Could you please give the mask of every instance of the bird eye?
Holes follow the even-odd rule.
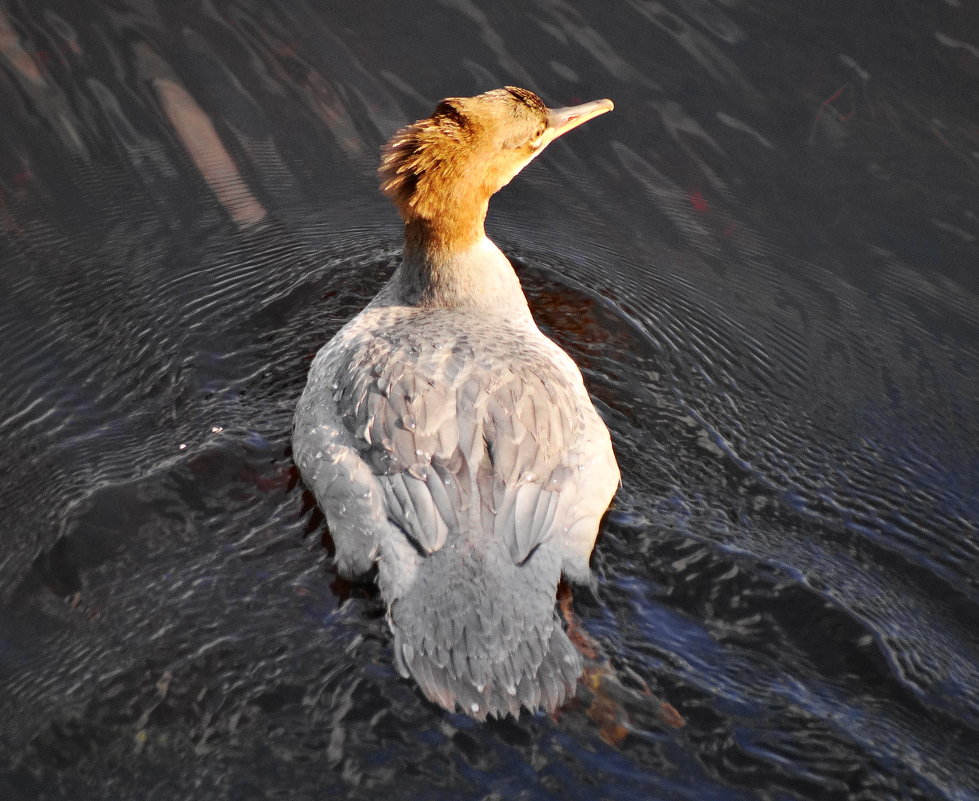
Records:
[[[536,149],[540,147],[543,141],[543,137],[546,129],[540,129],[535,137],[529,142],[529,146],[534,149]]]

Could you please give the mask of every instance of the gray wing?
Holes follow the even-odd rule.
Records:
[[[330,397],[307,401],[308,389],[297,413],[297,431],[324,432],[295,450],[315,465],[312,485],[333,529],[341,516],[353,526],[340,521],[341,535],[363,559],[395,525],[421,554],[437,552],[452,536],[494,537],[504,544],[517,565],[545,541],[561,554],[566,571],[575,578],[584,576],[600,520],[619,479],[607,432],[585,392],[577,369],[564,353],[538,333],[517,345],[509,338],[490,338],[474,343],[465,333],[456,337],[420,332],[395,342],[376,335],[337,349],[318,391]],[[374,533],[369,537],[351,528],[370,528]]]
[[[355,441],[344,428],[338,414],[332,389],[336,365],[327,345],[314,362],[307,385],[296,409],[293,426],[293,456],[307,484],[325,515],[336,549],[335,560],[341,575],[356,577],[368,571],[374,563],[382,532],[387,524],[387,514],[384,504],[384,493],[369,465],[361,458]]]

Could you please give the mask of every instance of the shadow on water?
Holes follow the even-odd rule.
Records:
[[[3,798],[334,797],[592,799],[974,799],[979,792],[979,464],[976,137],[978,17],[966,4],[900,2],[883,10],[840,3],[809,12],[776,4],[709,3],[361,4],[349,9],[225,0],[205,4],[18,2],[0,2],[0,580],[0,784]],[[575,599],[580,616],[622,674],[634,674],[683,713],[687,727],[668,731],[647,709],[632,709],[626,738],[612,745],[579,700],[557,714],[479,724],[436,710],[394,672],[382,605],[369,587],[338,589],[318,516],[298,483],[288,444],[292,412],[314,352],[371,297],[400,257],[397,220],[374,186],[377,148],[397,126],[425,114],[442,95],[472,93],[508,83],[529,85],[555,104],[612,96],[617,110],[557,143],[493,201],[489,231],[514,260],[540,325],[575,357],[612,432],[624,480],[593,561],[599,589]]]

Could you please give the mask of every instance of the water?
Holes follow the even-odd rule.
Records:
[[[956,799],[979,798],[979,376],[977,91],[979,18],[970,3],[820,4],[809,11],[773,2],[467,3],[172,3],[0,2],[0,645],[0,792],[4,798],[168,798]],[[632,671],[685,715],[685,729],[665,730],[646,708],[629,708],[631,734],[613,745],[582,702],[548,716],[479,725],[435,709],[394,672],[381,602],[371,590],[335,581],[320,518],[298,481],[288,450],[290,418],[313,353],[377,288],[398,260],[400,229],[374,178],[378,147],[399,125],[425,115],[442,96],[473,94],[509,83],[535,88],[554,106],[611,96],[617,109],[552,146],[492,202],[488,230],[517,264],[538,321],[575,356],[612,431],[624,481],[593,561],[600,587],[577,597],[577,610],[623,676]]]

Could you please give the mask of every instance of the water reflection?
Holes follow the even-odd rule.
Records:
[[[222,0],[203,4],[0,3],[0,502],[4,522],[0,555],[0,786],[5,797],[190,796],[264,797],[287,787],[293,795],[574,798],[970,798],[979,792],[979,631],[977,627],[977,260],[974,6],[947,3],[801,8],[731,2],[592,4],[359,3],[349,9]],[[341,602],[287,449],[289,423],[312,353],[375,292],[398,258],[399,222],[375,189],[376,148],[398,125],[428,112],[437,99],[506,84],[529,85],[557,105],[605,95],[617,101],[613,127],[577,132],[574,148],[557,143],[493,202],[490,233],[517,260],[537,318],[576,357],[613,432],[625,481],[595,558],[599,593],[577,598],[578,611],[621,671],[632,671],[681,711],[689,724],[679,735],[634,710],[629,737],[611,747],[580,704],[558,715],[479,725],[434,710],[393,673],[380,602],[361,587]]]

